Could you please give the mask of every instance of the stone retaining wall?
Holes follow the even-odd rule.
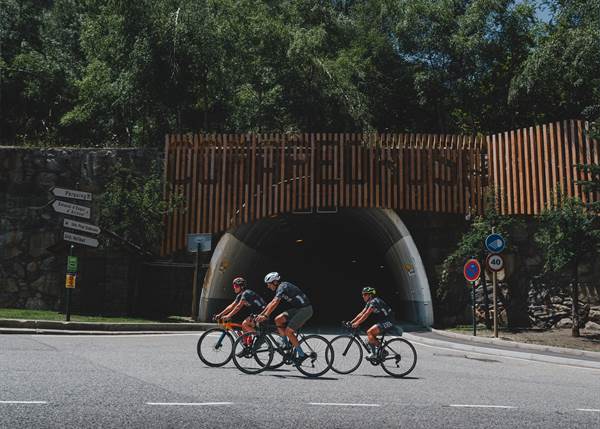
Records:
[[[66,258],[68,246],[62,239],[62,215],[56,214],[50,204],[54,196],[49,191],[53,186],[84,190],[99,195],[107,179],[107,173],[116,162],[129,161],[141,171],[148,171],[153,161],[160,161],[162,154],[155,150],[123,148],[105,149],[52,148],[46,149],[32,148],[0,147],[0,307],[10,307],[36,309],[60,309],[63,301]],[[128,288],[128,275],[129,260],[126,252],[108,254],[79,246],[78,253],[84,257],[82,263],[86,265],[85,256],[105,258],[103,269],[109,281],[105,282],[103,295],[96,299],[106,300],[106,305],[98,302],[98,307],[104,307],[110,312],[118,313],[125,312],[127,295],[121,291]],[[82,308],[84,296],[85,286],[85,282],[74,293],[74,308]],[[94,223],[94,201],[92,201],[92,218],[89,222]],[[94,265],[89,261],[88,268]]]

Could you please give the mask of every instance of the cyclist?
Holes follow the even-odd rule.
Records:
[[[313,309],[308,298],[304,292],[292,283],[286,282],[282,282],[279,273],[275,272],[270,272],[265,276],[264,281],[266,285],[270,290],[275,291],[275,296],[271,302],[265,307],[261,314],[257,317],[256,321],[260,322],[267,320],[283,299],[290,305],[290,309],[281,313],[275,317],[275,323],[280,336],[288,338],[293,348],[294,353],[297,360],[301,361],[305,359],[306,355],[301,348],[295,332],[308,321],[313,316]]]
[[[369,316],[374,315],[377,322],[367,330],[368,343],[371,345],[371,352],[366,358],[369,360],[376,358],[378,348],[381,346],[377,336],[389,331],[393,326],[394,317],[391,308],[386,304],[384,300],[376,296],[376,290],[371,287],[364,287],[362,290],[362,297],[366,305],[362,311],[350,322],[349,322],[354,329],[358,328]]]
[[[236,319],[242,319],[242,330],[245,332],[254,332],[254,323],[251,315],[261,313],[265,306],[265,302],[262,297],[252,290],[247,288],[246,280],[242,277],[236,277],[231,284],[236,295],[234,301],[219,313],[214,316],[216,320],[220,319],[224,321],[231,320],[234,315],[237,315]]]

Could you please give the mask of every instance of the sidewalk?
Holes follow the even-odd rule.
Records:
[[[559,347],[544,346],[510,341],[494,338],[478,337],[433,329],[432,332],[406,333],[402,336],[415,343],[425,345],[475,353],[523,359],[542,362],[576,366],[589,368],[600,369],[600,353]]]

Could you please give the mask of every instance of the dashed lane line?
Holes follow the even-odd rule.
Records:
[[[486,408],[507,409],[513,409],[518,408],[513,406],[499,405],[494,405],[472,404],[451,404],[448,406],[452,407],[469,408]]]
[[[45,401],[0,401],[0,404],[24,404],[41,405],[46,404],[49,402]]]
[[[580,408],[578,409],[577,410],[577,411],[590,412],[600,412],[600,409],[588,409]]]
[[[312,402],[308,404],[310,405],[323,406],[342,406],[363,407],[380,407],[380,405],[378,404],[374,404],[354,403],[316,403]]]
[[[213,406],[228,405],[232,405],[235,403],[231,402],[211,402],[191,403],[169,402],[170,403],[160,402],[147,402],[146,405],[161,406]]]

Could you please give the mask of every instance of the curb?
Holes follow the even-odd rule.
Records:
[[[116,323],[94,322],[77,322],[55,321],[33,320],[9,319],[0,319],[0,332],[5,333],[15,333],[10,331],[16,330],[20,333],[24,333],[20,330],[32,330],[37,332],[49,330],[56,331],[68,331],[73,334],[83,333],[91,331],[102,331],[108,334],[114,334],[118,332],[152,332],[202,331],[218,325],[211,323]]]
[[[565,354],[573,356],[581,356],[586,357],[600,361],[600,352],[594,352],[590,351],[567,348],[517,342],[498,338],[480,337],[466,335],[447,331],[432,329],[432,332],[440,335],[458,339],[465,341],[480,343],[514,347],[520,349],[536,351],[549,352],[560,354]]]
[[[581,367],[596,369],[600,369],[600,360],[596,361],[580,359],[573,357],[564,357],[552,356],[539,353],[528,353],[524,351],[515,351],[506,349],[494,348],[487,348],[483,346],[472,345],[434,339],[429,338],[412,334],[405,333],[404,337],[415,343],[457,350],[477,353],[495,356],[499,356],[523,359],[533,361]],[[506,344],[497,344],[502,345],[506,346]]]

